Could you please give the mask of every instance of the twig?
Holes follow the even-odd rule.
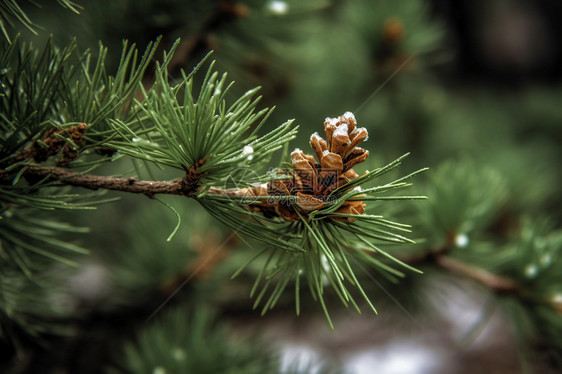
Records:
[[[439,255],[435,257],[435,263],[439,266],[454,273],[468,277],[481,283],[495,293],[506,294],[512,294],[514,293],[519,294],[523,292],[521,286],[511,279],[500,275],[494,274],[484,269],[472,266],[445,255]]]
[[[137,193],[152,197],[157,194],[164,194],[181,195],[189,197],[193,197],[198,189],[201,176],[195,167],[189,169],[183,178],[170,181],[151,181],[139,180],[133,177],[128,178],[101,176],[89,174],[85,174],[58,167],[38,167],[34,166],[29,168],[25,171],[24,176],[29,179],[49,178],[51,180],[56,180],[64,184],[86,188],[94,190],[101,189],[113,190],[132,193]]]
[[[451,232],[442,246],[428,250],[429,251],[415,253],[404,256],[396,256],[402,261],[410,265],[425,263],[433,263],[440,267],[453,273],[461,275],[481,283],[495,293],[504,294],[524,294],[525,292],[522,286],[510,278],[495,274],[483,269],[462,262],[447,255],[453,247],[456,234]]]
[[[151,181],[139,180],[133,177],[126,178],[92,175],[73,171],[60,167],[47,167],[31,166],[25,171],[24,176],[29,179],[40,179],[47,178],[58,181],[64,184],[96,190],[100,188],[125,192],[143,194],[149,197],[159,194],[168,194],[194,197],[199,187],[199,182],[202,175],[197,170],[206,160],[201,160],[187,170],[183,178],[170,181]],[[524,294],[524,289],[512,279],[492,273],[480,268],[469,265],[446,255],[450,249],[451,239],[444,246],[420,255],[418,254],[400,259],[409,264],[432,262],[444,269],[467,277],[477,281],[486,286],[495,293],[507,293]],[[212,186],[207,193],[229,196],[256,196],[258,189],[246,189],[224,190]]]

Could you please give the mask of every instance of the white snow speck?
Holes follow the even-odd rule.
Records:
[[[300,158],[300,153],[302,152],[299,148],[295,148],[295,149],[291,154],[291,161],[294,162],[298,161]]]
[[[361,186],[356,186],[358,187],[353,188],[353,191],[360,192],[362,192],[362,190]]]
[[[245,155],[247,155],[247,160],[252,160],[253,158],[253,154],[254,150],[252,146],[247,145],[245,146],[244,146],[242,154]]]
[[[312,134],[310,138],[310,140],[315,139],[320,139],[320,137],[318,133],[319,132],[316,132]]]
[[[328,122],[328,124],[333,126],[337,126],[337,125],[339,122],[338,118],[334,118],[326,117],[325,120],[325,122]]]
[[[277,15],[283,15],[287,13],[289,9],[288,5],[285,1],[275,0],[269,3],[268,7],[271,12]]]
[[[457,234],[455,238],[455,245],[458,247],[462,248],[466,247],[469,243],[469,239],[467,235],[465,234]]]
[[[337,127],[332,136],[332,137],[341,136],[348,136],[349,132],[348,126],[346,123],[342,123],[341,125]]]
[[[367,135],[364,141],[367,141],[369,137],[367,129],[363,127],[359,128],[355,128],[353,132],[352,133],[358,132],[362,132],[364,131]]]
[[[527,266],[524,271],[525,275],[529,278],[533,278],[537,275],[538,271],[538,267],[536,265],[532,264],[531,264]]]
[[[354,114],[351,112],[348,111],[343,114],[343,117],[348,120],[353,119],[355,122],[356,120]]]
[[[143,145],[156,146],[156,143],[153,142],[149,140],[139,137],[134,137],[131,139],[133,143],[137,143],[139,145]]]

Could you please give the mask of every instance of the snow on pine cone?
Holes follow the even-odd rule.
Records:
[[[263,212],[267,217],[278,216],[287,221],[298,221],[300,218],[296,210],[305,218],[309,213],[323,208],[330,198],[329,194],[358,176],[352,167],[366,160],[369,152],[357,146],[362,142],[367,139],[368,135],[366,128],[357,128],[355,116],[350,111],[336,118],[326,118],[324,125],[326,139],[321,138],[316,132],[310,137],[310,144],[317,159],[296,148],[291,154],[292,171],[279,171],[280,177],[286,175],[286,179],[276,179],[269,182],[266,188],[262,187],[255,189],[252,194],[262,196],[295,196],[299,199],[295,201],[284,199],[265,201],[250,208],[254,210]],[[365,203],[361,201],[345,201],[334,213],[361,215],[365,210]],[[356,219],[352,217],[330,216],[331,219],[346,222],[352,222]]]

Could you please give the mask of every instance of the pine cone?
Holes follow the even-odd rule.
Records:
[[[281,173],[288,178],[269,181],[266,192],[270,196],[296,196],[300,198],[295,203],[281,199],[265,202],[257,206],[260,210],[271,214],[272,208],[278,216],[288,221],[296,221],[300,219],[295,209],[303,216],[307,216],[310,212],[321,209],[329,198],[329,194],[358,176],[351,168],[367,159],[369,152],[356,146],[368,138],[368,134],[366,128],[357,128],[354,114],[347,112],[342,116],[335,118],[326,118],[324,124],[326,140],[321,138],[317,133],[313,134],[309,140],[317,159],[296,148],[291,154],[292,170],[287,173]],[[337,209],[335,213],[354,214],[363,214],[365,210],[365,204],[361,201],[347,201]],[[356,218],[350,217],[329,217],[336,220],[347,222],[353,222]]]

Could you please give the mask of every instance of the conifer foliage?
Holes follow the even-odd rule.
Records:
[[[85,29],[97,30],[109,40],[89,40],[86,32],[64,37],[55,29],[50,37],[36,21],[36,3],[10,0],[0,5],[0,343],[0,370],[16,373],[37,370],[54,349],[62,352],[48,364],[49,370],[148,373],[333,373],[345,370],[329,363],[315,367],[281,361],[274,344],[264,345],[260,337],[231,331],[228,323],[240,310],[256,319],[267,312],[286,318],[319,313],[336,334],[341,307],[380,313],[387,297],[411,301],[412,314],[430,304],[430,298],[419,300],[418,291],[437,270],[467,281],[488,296],[514,331],[522,368],[559,368],[562,363],[562,241],[555,184],[562,178],[554,159],[561,154],[552,139],[560,134],[547,125],[562,120],[559,116],[543,117],[548,140],[540,139],[523,152],[513,139],[530,131],[522,119],[517,130],[484,99],[478,115],[497,121],[493,129],[485,128],[464,106],[466,92],[446,99],[445,91],[428,72],[448,58],[442,25],[432,20],[423,1],[393,3],[385,1],[271,1],[119,2],[92,5],[64,0],[45,6],[45,19],[64,11],[67,20],[80,19]],[[76,352],[88,356],[92,343],[83,343],[93,327],[112,342],[94,360],[76,364],[64,347],[78,341]],[[132,14],[147,25],[143,32],[113,19],[116,11]],[[134,33],[118,52],[108,30]],[[522,98],[521,113],[536,109]],[[450,128],[450,120],[470,125]]]

